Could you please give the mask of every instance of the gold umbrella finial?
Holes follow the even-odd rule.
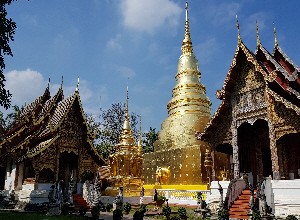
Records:
[[[241,39],[239,29],[239,25],[237,17],[237,13],[236,12],[236,16],[237,24],[236,24],[238,31],[238,45],[242,44],[241,43]]]
[[[186,12],[185,29],[184,39],[182,43],[182,48],[181,48],[183,56],[184,55],[190,55],[192,52],[193,51],[192,42],[190,35],[189,23],[188,14],[188,1],[186,0],[186,8],[185,6]]]

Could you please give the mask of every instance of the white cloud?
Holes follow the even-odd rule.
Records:
[[[175,3],[169,0],[122,0],[121,3],[121,8],[124,18],[123,22],[125,26],[138,31],[147,32],[151,33],[155,29],[161,26],[165,25],[169,27],[174,27],[178,26],[178,22],[182,9]]]
[[[135,76],[136,74],[136,72],[130,68],[125,66],[120,66],[114,65],[113,68],[115,71],[119,73],[121,77],[126,78],[130,78]]]
[[[4,75],[6,79],[5,86],[10,92],[12,95],[12,104],[23,105],[27,102],[27,104],[33,101],[34,100],[44,92],[48,82],[44,80],[44,79],[41,73],[32,70],[28,68],[27,70],[21,71],[13,70]]]
[[[121,34],[116,34],[118,35],[114,38],[108,41],[107,45],[108,49],[116,50],[121,51],[122,49],[122,47],[120,43],[121,38]]]
[[[8,89],[12,95],[12,105],[24,106],[26,100],[27,105],[43,94],[47,86],[48,81],[43,78],[42,74],[36,71],[32,70],[28,68],[27,70],[21,71],[14,70],[7,73],[5,75],[6,80],[5,85],[6,89]],[[80,98],[82,103],[90,103],[94,101],[93,96],[92,90],[90,89],[89,82],[85,80],[81,80],[79,87]],[[63,89],[65,98],[71,95],[75,92],[77,84],[74,79],[74,82],[72,86],[67,86],[63,85]],[[50,84],[50,93],[52,97],[58,90],[61,85],[59,84]],[[104,96],[106,95],[106,89],[101,90]]]

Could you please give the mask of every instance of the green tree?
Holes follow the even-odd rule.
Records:
[[[152,127],[149,128],[151,129],[147,132],[143,134],[144,140],[142,141],[143,143],[143,151],[144,153],[153,152],[153,145],[156,140],[158,140],[158,132],[156,132],[156,128],[152,129]]]
[[[113,103],[111,108],[104,110],[100,116],[100,122],[98,125],[98,130],[96,140],[96,147],[98,152],[106,159],[110,154],[114,152],[115,145],[119,143],[119,138],[121,135],[122,130],[125,119],[126,111],[126,104],[120,102],[118,103]],[[131,112],[129,119],[132,131],[133,136],[137,141],[138,139],[139,132],[136,127],[138,120],[137,114]]]
[[[17,120],[22,111],[24,107],[22,105],[21,109],[19,106],[15,105],[13,107],[12,105],[13,112],[8,114],[7,115],[5,119],[5,124],[6,128],[10,126],[12,123],[17,122]]]
[[[11,41],[15,41],[13,36],[15,33],[16,25],[15,21],[14,23],[10,17],[8,20],[7,15],[6,6],[12,4],[10,3],[14,0],[1,0],[0,3],[0,105],[7,109],[10,107],[10,101],[11,95],[8,90],[5,89],[5,84],[4,86],[5,79],[5,75],[4,77],[3,70],[5,69],[4,56],[5,55],[13,56],[13,54],[9,45],[10,40]]]

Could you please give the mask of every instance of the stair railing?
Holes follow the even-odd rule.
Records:
[[[229,209],[235,200],[240,196],[242,192],[245,188],[245,183],[243,179],[234,179],[230,181],[227,191],[226,196],[224,202],[224,208],[229,210]]]

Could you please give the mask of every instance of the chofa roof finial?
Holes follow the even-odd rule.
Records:
[[[78,79],[78,83],[76,88],[76,92],[78,92],[79,88],[79,76]]]
[[[241,43],[241,39],[239,30],[239,26],[237,17],[237,13],[236,15],[237,23],[236,25],[238,30],[238,45],[242,44]]]
[[[258,29],[257,20],[256,18],[256,23],[257,37],[257,46],[260,46],[260,41]]]
[[[274,22],[273,23],[274,30],[275,42],[275,48],[278,46],[276,34]]]

